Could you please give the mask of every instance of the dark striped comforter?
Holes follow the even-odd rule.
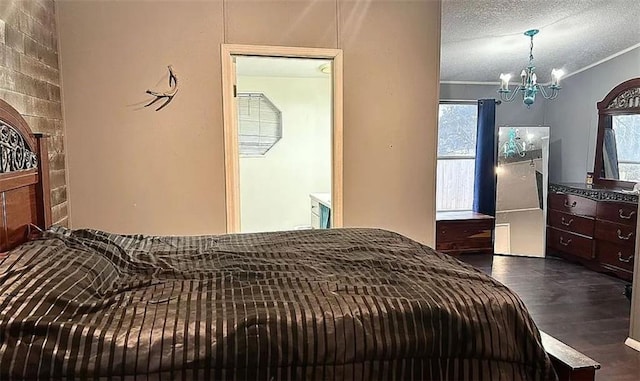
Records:
[[[345,229],[233,235],[186,237],[123,236],[96,231],[55,228],[37,240],[28,242],[0,260],[0,379],[80,377],[129,379],[206,379],[266,380],[279,379],[360,380],[549,380],[555,378],[536,328],[520,299],[503,285],[471,267],[398,234],[376,229]]]

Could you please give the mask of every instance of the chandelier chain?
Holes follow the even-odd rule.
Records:
[[[533,35],[531,35],[530,40],[530,56],[529,58],[531,63],[534,59],[533,54],[533,46],[534,48],[533,39]]]

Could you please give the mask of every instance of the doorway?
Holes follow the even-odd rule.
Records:
[[[222,57],[227,233],[288,230],[305,228],[342,227],[342,52],[335,49],[322,49],[233,45],[224,44],[221,51]]]

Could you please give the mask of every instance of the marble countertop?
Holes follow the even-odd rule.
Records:
[[[638,193],[627,189],[619,188],[609,188],[600,186],[595,184],[573,183],[549,183],[549,191],[554,192],[559,192],[579,195],[596,200],[611,201],[621,201],[638,203]]]

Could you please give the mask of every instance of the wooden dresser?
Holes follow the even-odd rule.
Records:
[[[548,199],[547,234],[547,248],[548,254],[560,256],[567,259],[578,261],[595,270],[607,272],[629,281],[632,279],[636,237],[636,226],[638,207],[638,195],[607,189],[589,188],[581,184],[550,184]]]
[[[495,222],[494,217],[469,211],[448,211],[446,212],[437,212],[436,217],[436,250],[452,255],[456,255],[466,253],[478,253],[493,254],[493,235]]]

